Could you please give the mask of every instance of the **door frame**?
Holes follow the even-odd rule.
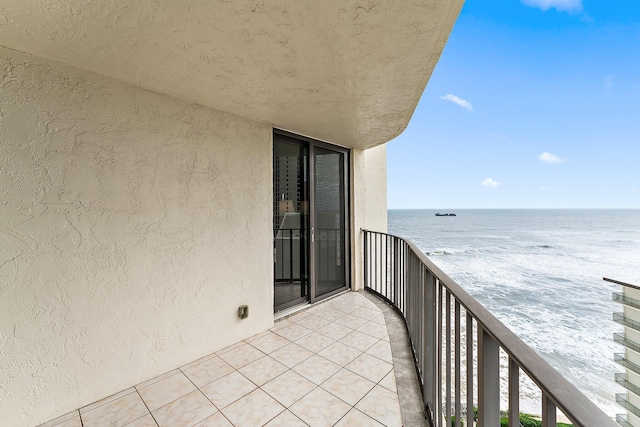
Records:
[[[350,205],[351,196],[350,181],[350,149],[274,128],[272,136],[281,135],[307,144],[308,150],[309,196],[309,223],[310,227],[309,250],[309,303],[312,304],[351,288],[351,228]],[[314,231],[316,218],[315,205],[315,164],[314,159],[316,146],[321,148],[343,154],[343,175],[342,183],[344,190],[343,216],[344,220],[344,241],[343,248],[345,255],[345,284],[341,287],[317,297],[316,292],[316,251]]]

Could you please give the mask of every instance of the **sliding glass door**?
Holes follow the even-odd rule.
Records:
[[[274,197],[273,223],[274,246],[274,310],[278,311],[302,303],[316,301],[348,288],[349,284],[348,207],[348,150],[282,132],[275,132],[274,137],[274,175],[273,179]]]

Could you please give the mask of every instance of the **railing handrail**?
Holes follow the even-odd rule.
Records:
[[[362,229],[363,232],[389,236],[400,240],[406,244],[422,263],[438,280],[476,320],[482,327],[527,374],[548,398],[575,424],[579,426],[613,426],[617,424],[601,410],[514,333],[437,266],[411,241],[391,234]]]

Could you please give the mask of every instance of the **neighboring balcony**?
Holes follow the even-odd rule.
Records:
[[[623,312],[613,314],[613,320],[624,327],[624,333],[614,333],[613,340],[624,348],[624,353],[615,354],[614,359],[619,365],[625,368],[625,373],[615,373],[615,381],[625,389],[625,393],[618,393],[615,397],[617,403],[627,410],[626,414],[617,415],[616,420],[621,426],[640,427],[640,287],[635,285],[607,278],[603,280],[622,286],[623,292],[613,292],[612,300],[622,304]]]

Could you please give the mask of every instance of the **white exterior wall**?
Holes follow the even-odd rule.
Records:
[[[0,354],[0,425],[30,427],[129,387],[270,327],[273,321],[272,250],[271,246],[272,127],[190,104],[71,67],[0,48]],[[250,305],[250,318],[240,321],[235,312],[240,304]]]
[[[352,191],[351,195],[352,201],[352,240],[353,244],[352,251],[353,257],[352,288],[357,290],[364,288],[363,265],[364,256],[363,249],[363,239],[361,229],[383,232],[387,232],[387,205],[386,144],[366,150],[352,150],[352,180],[351,185]]]

